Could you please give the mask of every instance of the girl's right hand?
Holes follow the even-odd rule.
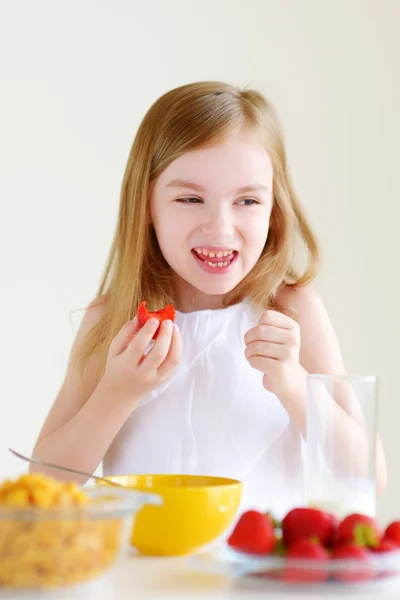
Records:
[[[131,321],[126,323],[112,341],[108,353],[105,371],[102,380],[103,386],[122,397],[139,400],[169,378],[180,361],[182,353],[182,340],[178,328],[169,320],[162,322],[158,336],[149,352],[144,354],[149,345],[160,322],[155,318],[150,319],[141,329],[139,326],[137,316]]]

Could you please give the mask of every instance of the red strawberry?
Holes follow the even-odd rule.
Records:
[[[373,548],[373,552],[379,553],[383,553],[395,551],[399,551],[399,547],[397,543],[392,540],[388,538],[383,538],[377,547]]]
[[[269,516],[254,510],[250,510],[242,514],[228,540],[228,545],[239,551],[254,554],[265,554],[272,553],[275,547],[276,541],[274,527],[272,522]]]
[[[332,555],[332,560],[350,560],[348,559],[361,562],[360,567],[343,567],[343,569],[335,570],[333,574],[336,580],[344,582],[356,582],[368,580],[374,578],[374,569],[368,563],[371,554],[364,548],[354,543],[348,543],[339,546],[334,549]]]
[[[400,521],[394,521],[388,525],[384,533],[383,538],[385,540],[389,540],[395,543],[399,548],[400,546]]]
[[[154,317],[158,319],[160,323],[156,331],[153,336],[153,339],[156,339],[159,333],[161,324],[164,320],[168,320],[174,321],[175,317],[175,312],[174,307],[170,304],[163,308],[157,311],[153,312],[148,312],[146,308],[146,303],[144,300],[140,305],[137,312],[138,319],[140,327],[143,327],[146,322],[151,318]]]
[[[282,534],[284,542],[289,546],[299,539],[308,538],[315,538],[319,540],[322,545],[327,546],[334,543],[336,537],[337,525],[337,520],[333,515],[314,508],[295,508],[286,515],[282,522]]]
[[[360,546],[365,546],[373,548],[377,546],[381,537],[381,533],[378,524],[375,519],[365,515],[356,513],[348,516],[339,524],[338,535],[338,545],[354,542]]]
[[[317,542],[309,539],[300,539],[293,543],[286,554],[286,559],[307,559],[315,561],[315,568],[286,566],[283,573],[283,577],[284,581],[293,583],[302,582],[322,582],[329,578],[329,571],[328,567],[329,561],[329,554],[327,550]]]

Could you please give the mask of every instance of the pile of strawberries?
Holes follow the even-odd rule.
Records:
[[[400,551],[400,521],[392,522],[385,531],[381,530],[376,520],[368,516],[360,514],[351,514],[340,522],[332,514],[313,508],[295,508],[288,513],[281,523],[276,523],[270,515],[253,510],[245,512],[240,518],[228,540],[228,545],[238,551],[256,555],[282,556],[290,559],[305,560],[309,567],[293,566],[294,561],[284,561],[285,565],[279,573],[275,572],[265,573],[267,575],[278,576],[287,582],[323,582],[332,576],[336,580],[344,582],[366,581],[377,576],[371,557],[378,554]],[[331,568],[337,559],[350,559],[354,566],[350,570],[346,568]],[[310,560],[314,562],[312,566]]]

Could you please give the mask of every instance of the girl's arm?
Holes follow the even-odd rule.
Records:
[[[41,430],[32,455],[42,460],[70,468],[93,473],[102,460],[113,440],[142,397],[167,379],[180,359],[181,351],[181,340],[179,332],[172,327],[172,323],[164,322],[152,350],[143,358],[144,353],[159,325],[158,319],[148,321],[140,331],[136,319],[126,324],[115,337],[109,349],[105,373],[98,384],[95,378],[95,363],[89,362],[83,382],[76,369],[75,357],[87,332],[99,321],[105,309],[104,305],[91,305],[86,313],[73,345],[65,379],[60,391]],[[48,469],[47,474],[69,480],[77,478],[72,475],[64,474]],[[31,471],[39,470],[38,466],[31,465]]]
[[[93,360],[88,366],[84,381],[80,381],[75,366],[75,359],[84,337],[100,320],[106,305],[92,303],[86,312],[72,347],[66,374],[61,388],[41,430],[33,451],[33,457],[64,466],[93,473],[99,464],[116,434],[131,412],[133,403],[112,401],[112,390],[107,390],[102,384],[96,385]],[[73,475],[63,474],[49,470],[49,474],[58,478],[73,479]],[[44,470],[40,466],[30,465],[30,471]]]
[[[301,340],[299,362],[305,373],[321,373],[344,374],[345,370],[341,353],[334,329],[319,295],[309,287],[297,289],[287,287],[282,290],[278,299],[288,314],[293,316],[300,326]],[[304,386],[295,393],[290,393],[279,398],[305,438],[306,434],[305,411],[306,403]],[[346,413],[350,413],[358,419],[362,430],[363,418],[361,408],[357,416],[357,401],[349,394],[344,393],[337,398],[343,411],[338,410],[336,414],[336,427],[342,427],[344,436],[349,429],[346,423]],[[376,472],[377,482],[377,494],[381,493],[387,485],[387,471],[385,457],[381,441],[378,436],[377,447]]]

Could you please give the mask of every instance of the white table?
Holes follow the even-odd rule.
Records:
[[[144,558],[136,556],[125,560],[116,566],[106,575],[92,582],[64,590],[35,593],[27,593],[15,595],[0,592],[0,598],[9,600],[19,598],[26,600],[68,599],[77,600],[97,599],[102,600],[173,600],[224,600],[228,599],[241,600],[252,600],[274,598],[281,600],[320,600],[328,598],[335,600],[339,595],[338,591],[328,590],[324,593],[301,591],[295,588],[291,591],[276,591],[257,588],[253,583],[243,580],[231,580],[225,576],[198,572],[194,570],[188,558]],[[354,596],[363,600],[400,600],[400,587],[387,584],[374,591],[360,592],[347,588],[340,592],[340,600],[354,600]]]

